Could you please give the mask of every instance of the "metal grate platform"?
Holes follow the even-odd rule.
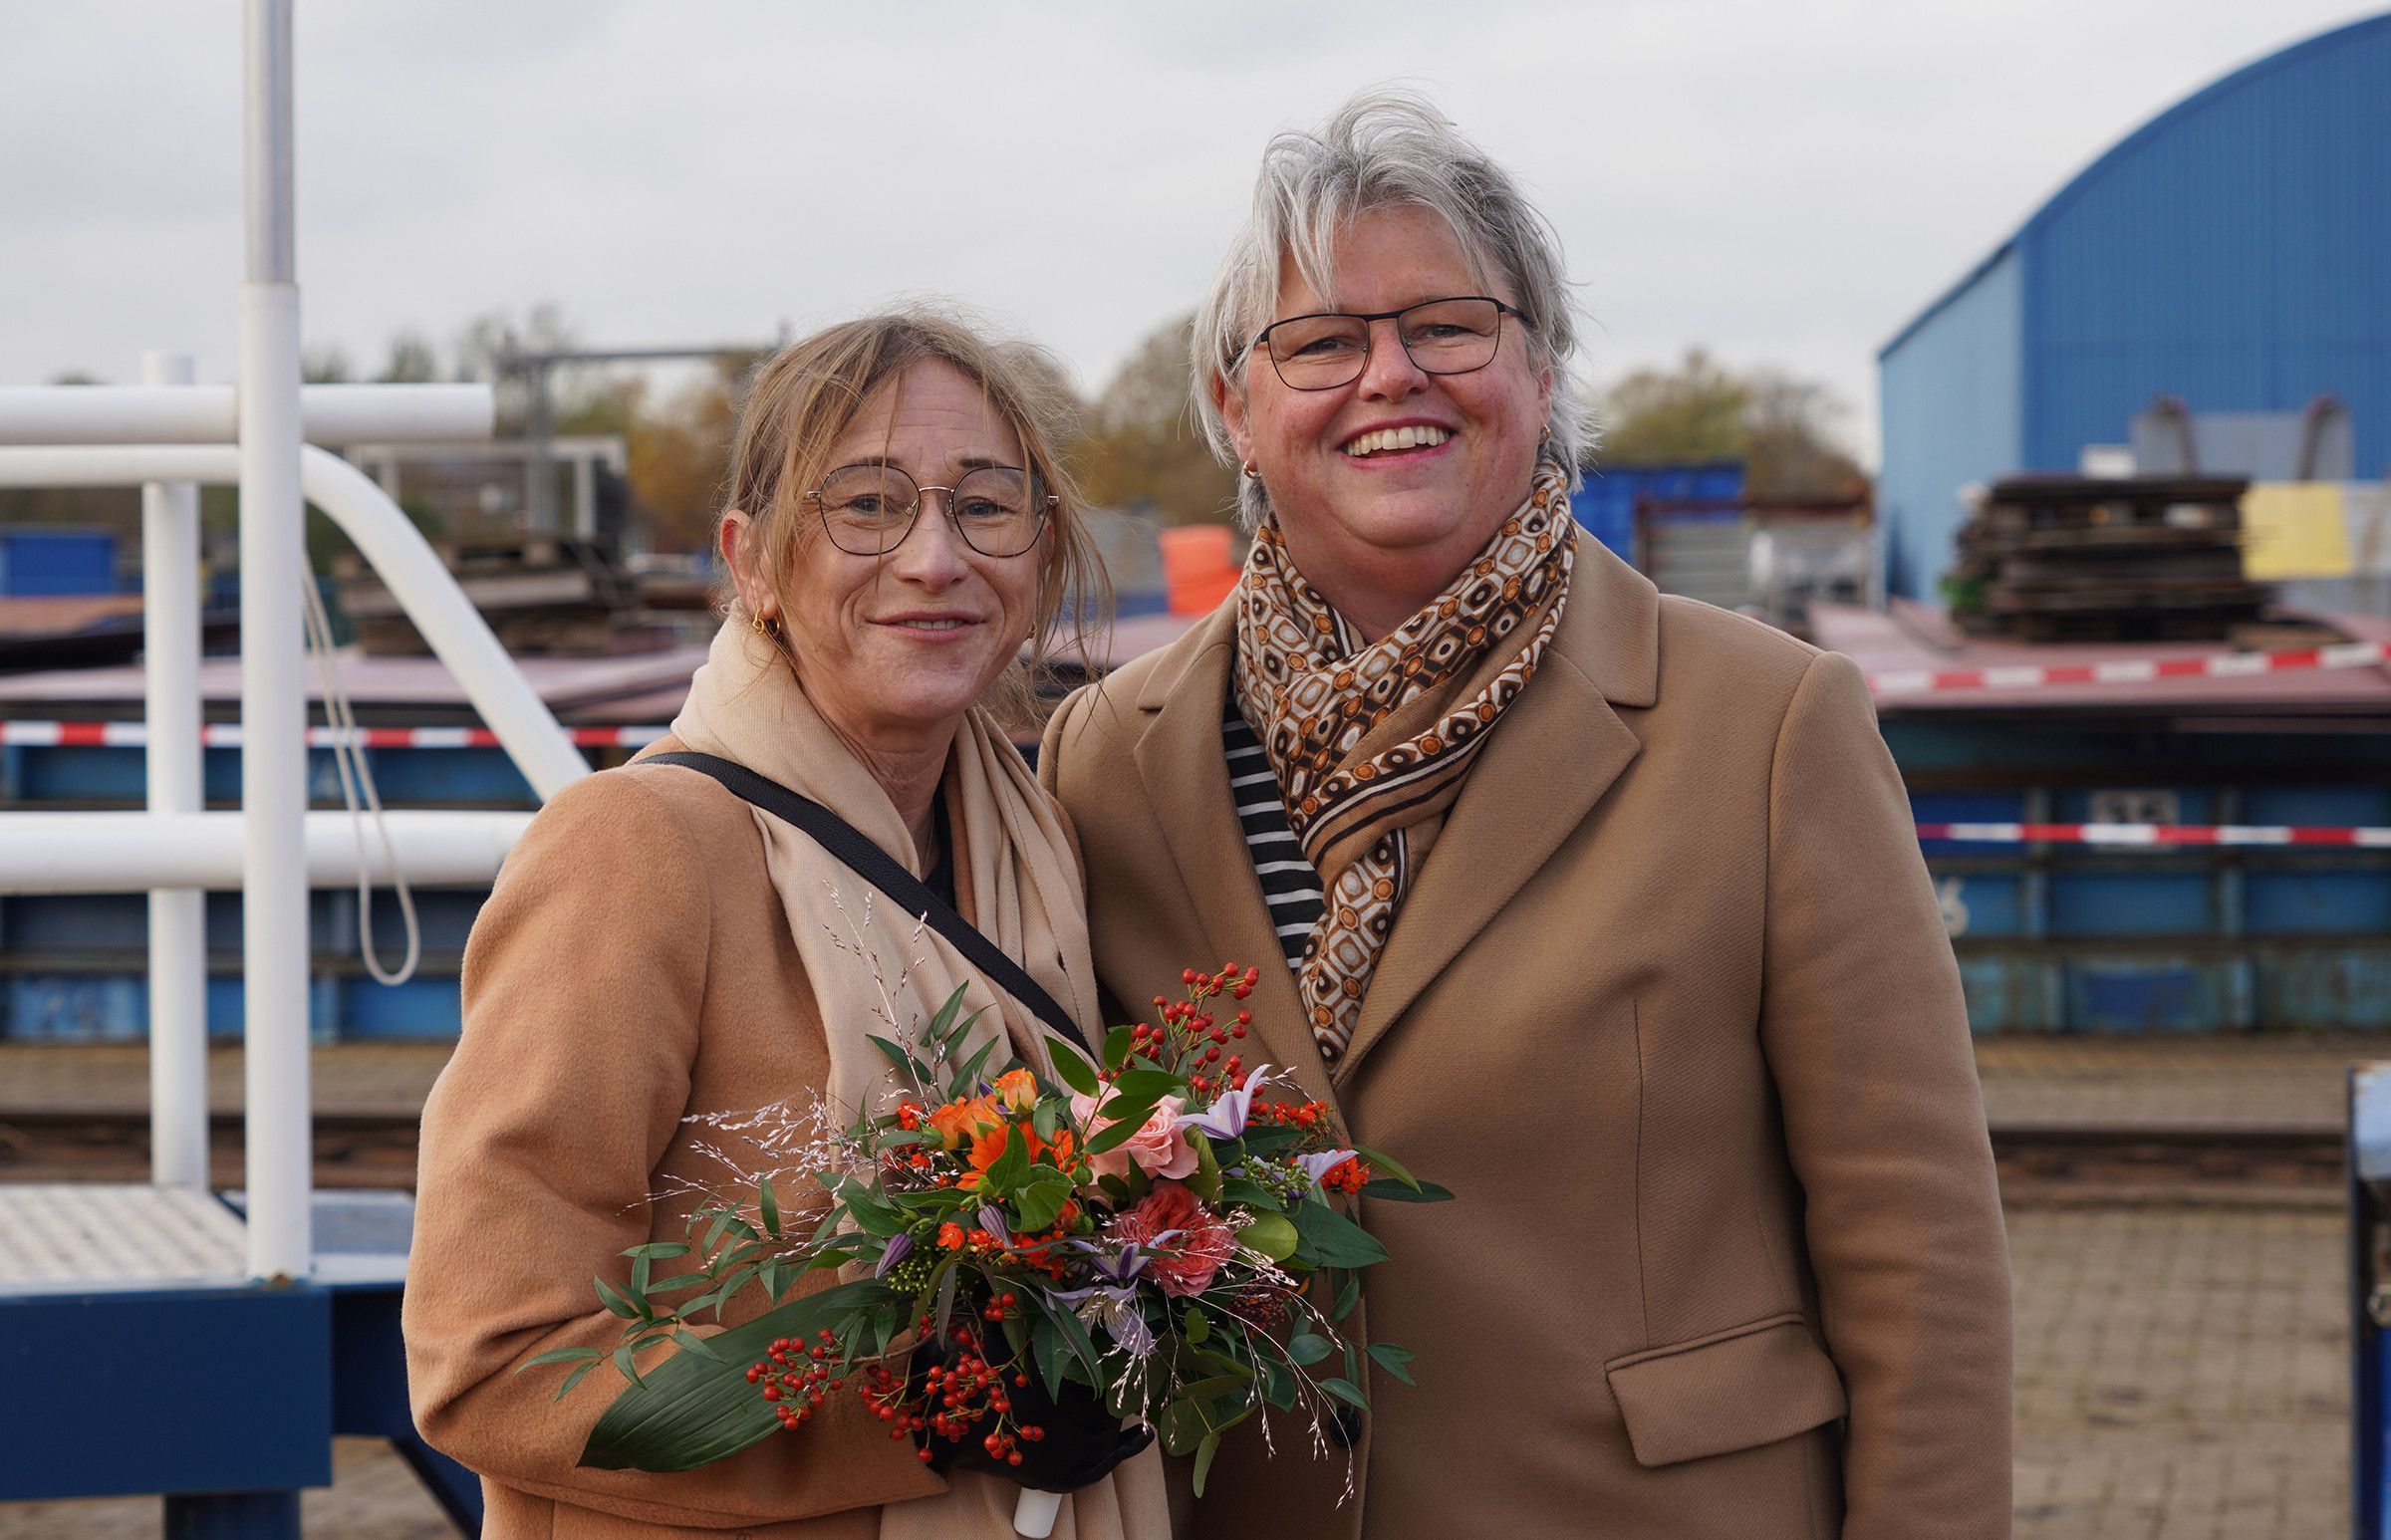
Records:
[[[161,1285],[239,1285],[248,1282],[243,1222],[212,1195],[148,1184],[81,1183],[0,1183],[0,1293],[20,1294],[157,1287]]]

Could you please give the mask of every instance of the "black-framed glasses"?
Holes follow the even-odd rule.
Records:
[[[804,500],[816,508],[832,545],[849,554],[873,556],[893,552],[908,538],[928,492],[943,494],[947,518],[966,545],[985,557],[1011,557],[1034,546],[1060,499],[1045,492],[1035,475],[1015,467],[982,466],[966,472],[950,487],[919,485],[904,469],[888,464],[852,464],[827,472],[820,486],[805,493]]]
[[[1286,318],[1261,330],[1247,348],[1265,348],[1281,381],[1299,391],[1330,389],[1354,383],[1368,366],[1373,323],[1393,319],[1397,337],[1412,362],[1425,373],[1450,376],[1472,372],[1490,365],[1498,351],[1503,318],[1522,314],[1506,303],[1486,296],[1460,296],[1427,301],[1394,311],[1371,313],[1319,313]]]

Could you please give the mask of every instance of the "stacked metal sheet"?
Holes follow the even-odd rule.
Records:
[[[2241,500],[2249,482],[2238,478],[2192,477],[2097,478],[2028,474],[1994,482],[1957,534],[1958,561],[1945,583],[1953,618],[1972,635],[2005,635],[2029,642],[2219,641],[2258,617],[2271,590],[2247,578],[2243,566]]]

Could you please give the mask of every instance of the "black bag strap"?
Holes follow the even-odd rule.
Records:
[[[1033,977],[960,914],[951,904],[830,809],[728,759],[690,750],[650,754],[635,763],[676,765],[704,773],[747,802],[798,828],[909,913],[919,915],[958,949],[968,961],[1074,1045],[1086,1042],[1080,1027]]]

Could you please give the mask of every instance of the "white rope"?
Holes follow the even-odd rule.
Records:
[[[420,928],[410,889],[399,866],[349,701],[336,672],[332,627],[311,568],[303,587],[309,644],[317,654],[336,768],[356,838],[359,868],[359,906],[358,929],[361,953],[369,973],[380,983],[392,987],[405,982],[414,975],[421,958]],[[361,789],[387,862],[402,917],[406,937],[404,959],[396,971],[385,969],[378,956],[372,934],[372,880],[367,854],[364,820],[359,811]]]

